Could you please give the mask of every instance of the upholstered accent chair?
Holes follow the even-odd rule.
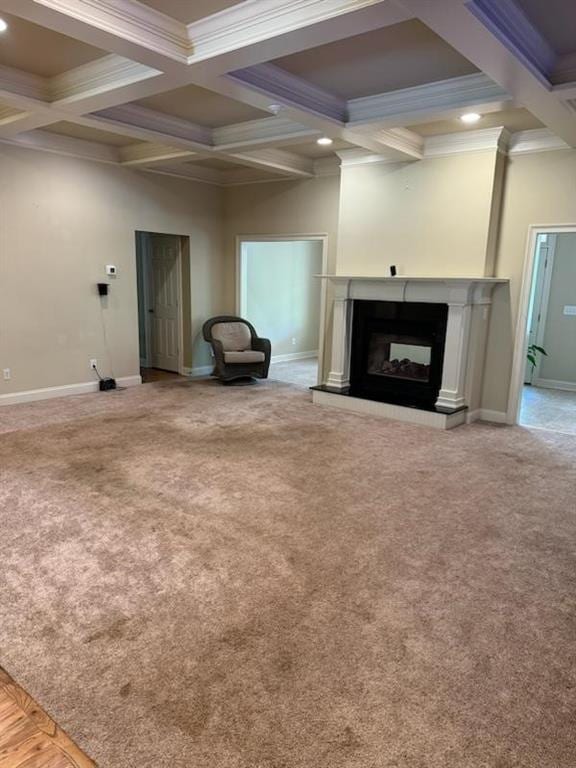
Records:
[[[223,381],[230,381],[235,379],[248,377],[267,378],[271,355],[271,345],[269,340],[258,336],[252,324],[242,318],[234,316],[218,316],[206,321],[203,326],[203,338],[212,346],[215,362],[213,374]]]

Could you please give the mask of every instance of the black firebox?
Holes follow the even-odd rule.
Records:
[[[433,410],[441,385],[448,312],[448,305],[431,303],[374,301],[354,300],[350,381],[350,395],[358,397],[429,410]]]

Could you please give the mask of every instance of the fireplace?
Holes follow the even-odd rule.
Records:
[[[502,278],[478,277],[394,277],[321,275],[333,288],[330,362],[320,384],[313,388],[313,402],[320,405],[338,407],[360,413],[389,417],[418,424],[447,429],[482,417],[482,380],[492,291],[496,285],[506,285],[509,281]]]
[[[350,395],[406,406],[433,410],[441,387],[448,309],[447,304],[411,302],[356,300],[353,304],[353,317],[350,371]]]

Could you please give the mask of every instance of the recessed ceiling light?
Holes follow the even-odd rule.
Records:
[[[319,145],[326,146],[330,145],[333,143],[333,139],[332,139],[328,137],[322,137],[316,140]]]
[[[4,19],[0,18],[0,32],[3,32],[7,30],[8,26],[7,22]]]
[[[268,107],[269,111],[273,113],[273,114],[277,114],[281,111],[282,107],[282,105],[276,104],[270,104]]]
[[[463,114],[460,118],[461,121],[466,124],[472,124],[477,122],[481,119],[481,115],[475,112]]]

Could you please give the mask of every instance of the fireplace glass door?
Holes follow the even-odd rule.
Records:
[[[368,351],[367,368],[368,374],[429,383],[432,352],[432,343],[426,338],[389,333],[381,333],[375,332],[371,334]]]

